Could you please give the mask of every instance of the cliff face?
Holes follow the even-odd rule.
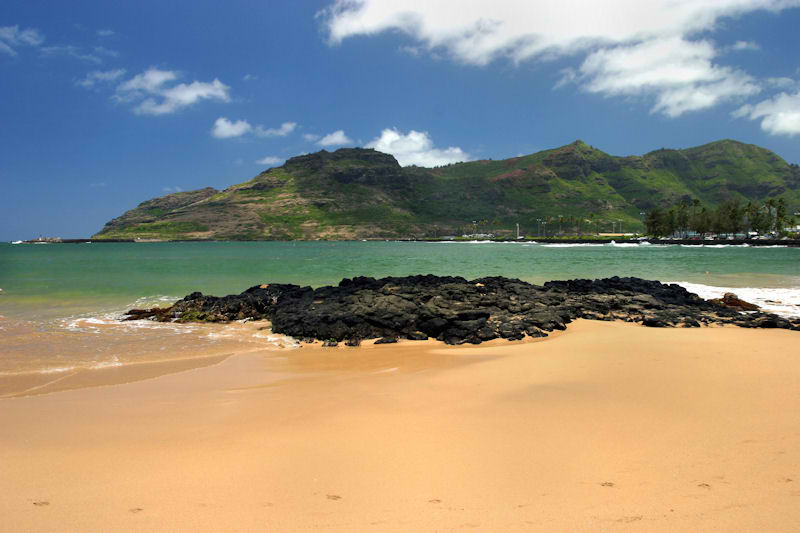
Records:
[[[371,149],[351,148],[292,157],[282,166],[265,171],[250,180],[220,191],[210,188],[164,196],[145,202],[108,223],[94,238],[207,239],[347,239],[439,236],[467,231],[509,231],[518,223],[530,233],[535,231],[538,219],[561,218],[563,224],[582,225],[587,217],[611,227],[611,221],[622,221],[629,230],[641,225],[640,211],[696,198],[711,207],[732,196],[749,202],[784,196],[790,209],[800,208],[800,170],[766,149],[728,140],[683,150],[660,149],[642,156],[615,157],[579,141],[560,148],[504,160],[481,160],[435,168],[401,167],[392,156]]]

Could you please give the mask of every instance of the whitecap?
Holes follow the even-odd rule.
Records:
[[[733,293],[743,300],[758,305],[762,311],[772,313],[786,317],[800,317],[800,287],[784,288],[722,287],[692,283],[681,281],[665,283],[674,283],[681,286],[705,299],[721,298],[726,293]]]
[[[555,248],[583,247],[601,247],[606,246],[606,244],[598,243],[548,243],[546,244],[541,244],[542,247]]]

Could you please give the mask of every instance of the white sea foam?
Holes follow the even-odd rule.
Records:
[[[135,300],[134,303],[126,307],[130,308],[153,307],[155,304],[166,303],[172,304],[182,298],[168,295],[153,295],[151,296],[141,297]]]
[[[300,347],[300,343],[292,337],[270,333],[268,332],[260,331],[252,335],[252,337],[261,340],[266,341],[266,344],[276,347],[294,349]]]
[[[548,243],[546,244],[541,244],[542,247],[555,248],[560,248],[583,247],[602,247],[606,244],[598,243]]]
[[[758,305],[764,311],[787,317],[800,317],[800,287],[784,288],[755,288],[749,287],[739,288],[711,286],[681,281],[665,283],[675,283],[681,286],[705,299],[721,298],[727,292],[733,293],[743,300]]]
[[[714,249],[735,248],[739,249],[754,248],[760,249],[773,248],[786,248],[789,246],[783,245],[755,246],[746,243],[742,244],[679,244],[680,248],[697,249],[709,248]]]
[[[38,373],[44,374],[61,373],[73,370],[77,367],[74,366],[68,366],[64,367],[54,367],[43,369],[38,371]]]

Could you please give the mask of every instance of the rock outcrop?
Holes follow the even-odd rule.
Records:
[[[757,311],[745,314],[724,304],[707,301],[679,286],[635,278],[611,278],[595,280],[552,281],[539,286],[503,277],[487,277],[469,281],[460,277],[420,275],[405,277],[343,279],[338,285],[313,288],[287,284],[256,285],[240,294],[218,297],[192,293],[168,308],[128,311],[127,319],[186,322],[197,321],[222,322],[245,319],[266,319],[271,321],[273,331],[300,339],[316,339],[335,342],[346,340],[355,345],[362,339],[421,339],[434,338],[448,344],[477,343],[498,338],[517,340],[526,337],[542,337],[555,330],[563,330],[573,319],[623,320],[651,327],[696,327],[713,324],[729,324],[743,327],[800,329],[800,319],[789,319]]]
[[[721,299],[712,299],[711,302],[733,308],[736,308],[743,311],[756,311],[760,309],[760,307],[754,304],[741,300],[735,293],[725,293]]]

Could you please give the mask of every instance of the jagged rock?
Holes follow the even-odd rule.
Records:
[[[747,311],[755,311],[761,308],[757,305],[753,304],[740,299],[735,293],[725,293],[721,299],[712,299],[711,302],[733,308],[736,308]]]
[[[759,311],[744,313],[724,304],[704,300],[680,286],[635,278],[612,277],[608,279],[555,281],[536,286],[517,279],[487,277],[469,281],[461,277],[418,275],[405,277],[343,279],[338,285],[313,288],[287,284],[264,284],[255,286],[238,295],[218,297],[193,293],[168,308],[129,311],[127,319],[148,319],[165,322],[211,321],[220,322],[250,318],[271,320],[273,332],[300,338],[325,340],[327,345],[335,346],[337,342],[377,338],[382,345],[400,338],[424,340],[431,337],[449,344],[478,343],[498,338],[517,340],[528,337],[542,337],[555,330],[563,330],[575,318],[637,322],[649,327],[695,327],[712,324],[730,324],[745,327],[800,329],[800,319],[789,320]]]
[[[376,340],[374,344],[388,344],[397,343],[398,341],[396,337],[383,337]]]

